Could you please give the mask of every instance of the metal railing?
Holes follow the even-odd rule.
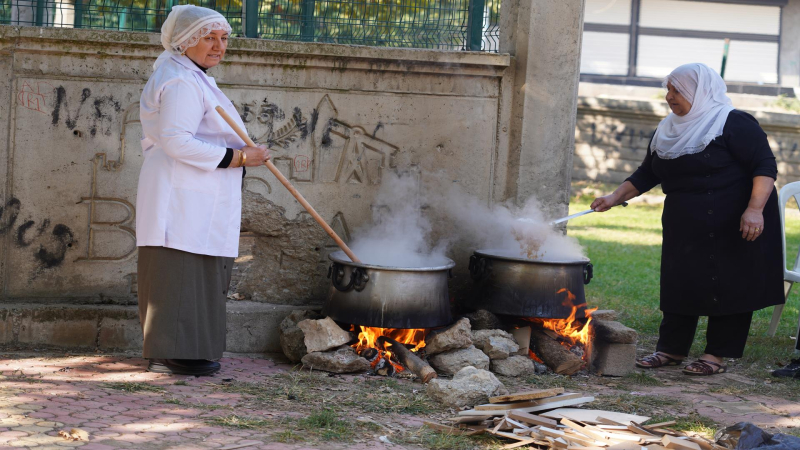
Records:
[[[366,45],[370,46],[422,48],[497,52],[499,41],[499,22],[500,0],[0,0],[0,24],[117,30],[158,32],[172,6],[187,3],[214,9],[225,15],[232,27],[234,36],[281,40]]]

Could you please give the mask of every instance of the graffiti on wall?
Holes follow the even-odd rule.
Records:
[[[19,248],[33,247],[32,255],[37,262],[38,270],[33,274],[34,278],[44,269],[55,268],[64,262],[67,252],[75,242],[74,232],[65,224],[56,224],[52,226],[49,219],[44,219],[38,225],[35,221],[28,219],[17,223],[24,207],[19,199],[13,197],[0,207],[0,235],[12,234],[12,242]]]
[[[70,129],[77,138],[87,138],[86,148],[94,148],[90,159],[88,193],[76,197],[74,204],[87,210],[86,237],[79,243],[74,232],[65,224],[51,224],[51,220],[22,220],[23,202],[13,197],[0,211],[0,234],[12,234],[14,244],[21,248],[32,248],[36,258],[42,268],[56,268],[63,264],[71,250],[74,254],[69,260],[76,263],[129,261],[136,253],[135,227],[136,210],[132,197],[119,192],[136,189],[132,186],[121,191],[118,184],[110,191],[107,183],[116,182],[122,170],[139,170],[126,164],[126,145],[133,145],[138,149],[138,142],[126,142],[139,132],[131,132],[131,125],[139,123],[139,102],[129,104],[114,95],[99,95],[90,88],[73,88],[36,81],[22,81],[17,98],[18,106],[37,113],[54,128]],[[285,108],[269,98],[249,99],[236,105],[242,119],[254,135],[254,141],[268,145],[272,150],[274,163],[292,182],[374,186],[380,184],[385,170],[394,167],[394,158],[400,151],[399,147],[382,139],[379,135],[385,125],[370,125],[371,133],[363,126],[346,122],[328,95],[324,95],[310,113],[304,114],[299,105]],[[272,193],[271,177],[260,178],[257,173],[248,173],[243,188],[266,195]],[[337,211],[330,223],[345,236],[350,235],[343,211]],[[119,147],[106,150],[107,144],[97,144],[96,138],[113,136],[119,133]]]

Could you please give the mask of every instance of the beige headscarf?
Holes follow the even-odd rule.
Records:
[[[158,67],[161,63],[172,55],[178,55],[195,46],[203,38],[215,30],[223,30],[230,34],[231,27],[223,15],[211,9],[190,5],[178,5],[172,7],[171,11],[161,28],[161,42],[165,50],[154,63],[154,69]]]

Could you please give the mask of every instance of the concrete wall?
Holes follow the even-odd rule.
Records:
[[[782,86],[791,87],[800,87],[800,27],[797,26],[800,21],[800,0],[788,0],[788,2],[782,9],[781,25],[780,58],[779,68],[780,74],[780,82]]]
[[[487,203],[523,200],[534,193],[549,211],[566,211],[573,141],[583,0],[542,0],[532,6],[525,0],[508,0],[504,5],[507,36],[506,54],[450,52],[233,39],[224,63],[209,71],[238,109],[252,137],[277,149],[273,162],[345,240],[370,219],[376,193],[386,173],[398,170],[421,174],[439,173]],[[23,318],[36,316],[36,303],[47,309],[66,307],[77,318],[85,305],[110,304],[133,326],[132,308],[136,301],[135,195],[141,161],[138,100],[161,48],[158,34],[0,26],[0,162],[0,288],[0,302],[8,312],[3,342],[24,342]],[[244,182],[243,229],[251,233],[246,269],[237,273],[238,291],[247,300],[229,302],[228,350],[265,351],[278,349],[274,327],[291,308],[320,306],[327,294],[327,255],[337,247],[265,168],[248,169]],[[467,284],[466,267],[471,248],[461,248],[450,254],[457,264],[454,293]],[[102,322],[89,320],[99,343]],[[102,317],[104,309],[96,307],[91,314]],[[437,211],[429,211],[437,223]],[[438,233],[448,232],[444,223]]]
[[[646,153],[648,143],[659,122],[670,112],[666,103],[660,100],[638,100],[614,98],[586,97],[582,96],[578,100],[578,118],[575,130],[576,141],[573,174],[574,180],[595,180],[616,183],[621,183],[640,165]],[[779,186],[800,180],[800,115],[747,109],[739,107],[754,115],[768,136],[771,147],[778,161],[779,176],[777,182]]]

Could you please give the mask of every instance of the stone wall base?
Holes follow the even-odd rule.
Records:
[[[107,351],[116,350],[141,350],[143,339],[136,306],[106,305],[26,304],[0,304],[0,345],[10,345],[26,348],[41,346]],[[227,334],[226,351],[241,353],[272,353],[281,352],[279,337],[279,323],[294,309],[321,309],[314,306],[292,306],[240,301],[227,303]]]

